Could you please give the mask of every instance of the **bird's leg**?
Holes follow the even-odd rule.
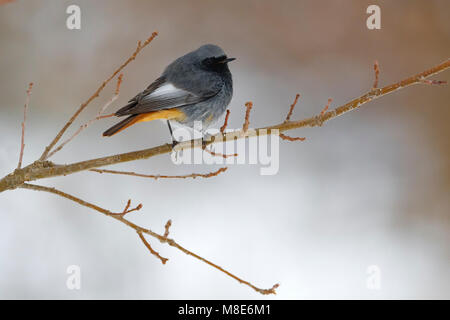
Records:
[[[179,142],[174,139],[173,135],[173,131],[169,120],[167,120],[168,127],[170,132],[171,140],[172,138],[172,149],[175,148],[175,147]]]
[[[207,145],[207,140],[205,136],[206,135],[205,132],[201,131],[202,137],[201,136],[202,142],[202,150],[206,150],[205,149]]]
[[[208,142],[212,141],[211,140],[212,135],[211,135],[207,133],[202,133],[202,149],[204,150],[207,146]],[[211,146],[211,150],[213,150],[213,146]]]

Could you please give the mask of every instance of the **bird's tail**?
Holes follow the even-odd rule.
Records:
[[[136,123],[140,122],[151,121],[159,119],[171,119],[182,120],[185,116],[184,112],[177,109],[169,109],[167,110],[162,110],[141,114],[132,115],[121,121],[110,128],[103,133],[103,136],[111,136],[127,128]]]
[[[111,136],[119,132],[136,123],[136,118],[140,115],[132,115],[116,124],[107,130],[103,133],[103,136]]]

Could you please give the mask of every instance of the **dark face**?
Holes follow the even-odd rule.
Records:
[[[221,55],[221,56],[205,58],[202,62],[202,66],[207,70],[215,72],[221,72],[227,70],[228,70],[228,63],[236,59],[234,58],[229,58],[225,55]]]

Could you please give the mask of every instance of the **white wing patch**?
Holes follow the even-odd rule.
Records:
[[[172,84],[171,83],[167,83],[154,90],[152,93],[145,97],[145,99],[154,99],[158,97],[164,97],[162,96],[169,97],[178,97],[184,95],[186,95],[187,92],[181,89],[177,88]]]

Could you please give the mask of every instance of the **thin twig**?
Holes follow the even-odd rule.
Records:
[[[25,144],[24,141],[26,121],[27,111],[30,100],[30,98],[32,91],[33,83],[31,82],[28,87],[27,92],[26,90],[27,95],[23,113],[23,121],[21,125],[21,143],[19,159],[17,169],[19,169],[22,167],[22,163],[24,151]]]
[[[323,108],[319,115],[315,117],[318,126],[322,126],[325,121],[324,116],[327,111],[329,108],[331,104],[332,100],[333,99],[329,98],[328,101],[327,105]]]
[[[138,204],[135,208],[129,209],[131,205],[131,199],[129,199],[124,209],[121,213],[110,213],[111,215],[115,215],[124,216],[129,213],[135,211],[139,211],[143,206],[142,204]]]
[[[56,144],[60,139],[65,132],[74,121],[85,108],[97,97],[108,83],[127,66],[130,62],[134,60],[141,50],[149,44],[158,34],[157,32],[153,32],[152,34],[143,44],[139,41],[136,49],[130,57],[118,68],[114,71],[110,77],[106,79],[88,100],[81,104],[77,111],[73,115],[47,147],[45,149],[39,160],[42,161],[46,160],[51,150]]]
[[[303,137],[293,137],[286,135],[282,133],[279,133],[279,137],[284,140],[291,141],[291,142],[294,141],[303,141],[307,138]]]
[[[107,114],[108,115],[103,114],[110,105],[118,98],[123,78],[123,74],[120,74],[118,78],[115,92],[111,99],[105,104],[103,106],[99,111],[95,117],[79,127],[78,130],[74,132],[74,134],[64,141],[57,147],[52,151],[51,151],[47,157],[47,159],[51,157],[60,150],[77,136],[85,129],[89,126],[96,121],[107,118],[115,116],[115,113]]]
[[[106,173],[113,174],[126,175],[147,178],[152,178],[156,180],[161,178],[162,179],[183,179],[192,178],[194,179],[198,177],[209,178],[217,176],[221,173],[225,172],[229,168],[223,167],[216,171],[204,174],[194,173],[186,175],[153,175],[141,174],[133,172],[121,171],[102,169],[90,169],[89,171],[100,173]]]
[[[238,155],[237,153],[229,154],[218,153],[209,149],[206,145],[203,149],[205,151],[211,155],[213,156],[225,158],[224,159],[231,157],[237,157]]]
[[[228,108],[226,111],[226,114],[223,126],[220,128],[220,132],[223,134],[228,124],[229,114],[230,116],[230,111]]]
[[[122,213],[120,214],[125,215],[127,211],[131,205],[131,200],[130,198],[127,202],[127,203]]]
[[[160,255],[158,252],[153,249],[149,243],[145,238],[141,231],[137,231],[137,233],[139,236],[139,237],[144,244],[148,249],[151,254],[155,256],[159,259],[161,260],[162,264],[165,264],[168,260],[168,258],[165,258],[161,256]]]
[[[316,116],[296,121],[291,121],[247,131],[247,134],[243,135],[243,130],[238,130],[212,136],[210,140],[206,141],[206,145],[222,141],[230,141],[235,139],[239,139],[272,134],[272,130],[276,130],[280,132],[298,128],[313,127],[342,115],[348,112],[358,109],[362,106],[373,100],[415,84],[422,84],[424,79],[450,68],[450,59],[442,63],[420,73],[400,81],[375,90],[371,90],[363,95],[348,102],[330,111],[324,113],[319,122]],[[78,172],[120,163],[150,158],[158,155],[170,153],[173,149],[171,144],[165,144],[156,147],[98,158],[65,165],[55,165],[51,163],[37,162],[20,170],[17,170],[0,179],[0,192],[11,189],[15,189],[24,182],[53,177],[72,174]],[[204,146],[202,139],[180,142],[175,149],[180,150],[192,148],[200,148]]]
[[[330,97],[328,100],[328,103],[327,104],[320,113],[320,116],[323,117],[325,113],[329,108],[331,104],[332,100]]]
[[[294,109],[297,103],[300,96],[300,94],[296,94],[296,96],[293,103],[291,105],[288,113],[285,119],[284,123],[286,123],[290,121],[290,116],[291,118]],[[279,133],[279,137],[284,140],[291,141],[303,141],[307,138],[303,137],[293,137],[286,135],[282,133]]]
[[[377,60],[375,60],[374,65],[374,69],[375,77],[374,81],[373,88],[374,89],[378,88],[379,75],[380,71],[379,64]]]
[[[245,121],[243,125],[242,129],[244,136],[247,133],[249,125],[249,120],[250,112],[253,106],[253,103],[251,102],[247,102],[246,104],[245,102],[246,112],[245,117]]]
[[[183,247],[172,239],[164,236],[152,231],[152,230],[141,227],[126,219],[121,215],[114,214],[110,211],[76,197],[56,189],[43,186],[25,183],[20,186],[21,188],[52,193],[75,202],[81,205],[95,210],[119,221],[123,223],[134,230],[139,233],[144,233],[158,239],[160,242],[165,243],[181,251],[187,255],[191,256],[203,262],[224,273],[232,278],[262,294],[276,294],[275,289],[280,285],[276,284],[271,288],[267,289],[262,289],[255,286],[249,282],[242,279],[236,276],[230,272],[206,259]]]
[[[30,184],[25,183],[20,186],[20,188],[47,192],[55,194],[75,202],[81,205],[92,209],[112,217],[118,217],[122,218],[124,214],[128,213],[132,211],[140,210],[143,207],[141,203],[135,208],[131,210],[128,210],[131,204],[130,199],[127,203],[124,210],[120,212],[113,212],[105,209],[76,197],[61,191],[55,188],[38,185]]]
[[[169,234],[170,230],[169,230],[172,224],[172,220],[170,218],[165,225],[165,231],[163,236],[166,238],[170,235]]]
[[[286,117],[284,122],[289,122],[292,115],[294,109],[297,103],[300,96],[300,94],[296,94],[296,96],[293,103],[291,105],[288,113]]]
[[[432,80],[424,79],[420,79],[420,82],[425,84],[432,85],[442,85],[447,84],[447,81],[443,80]]]

